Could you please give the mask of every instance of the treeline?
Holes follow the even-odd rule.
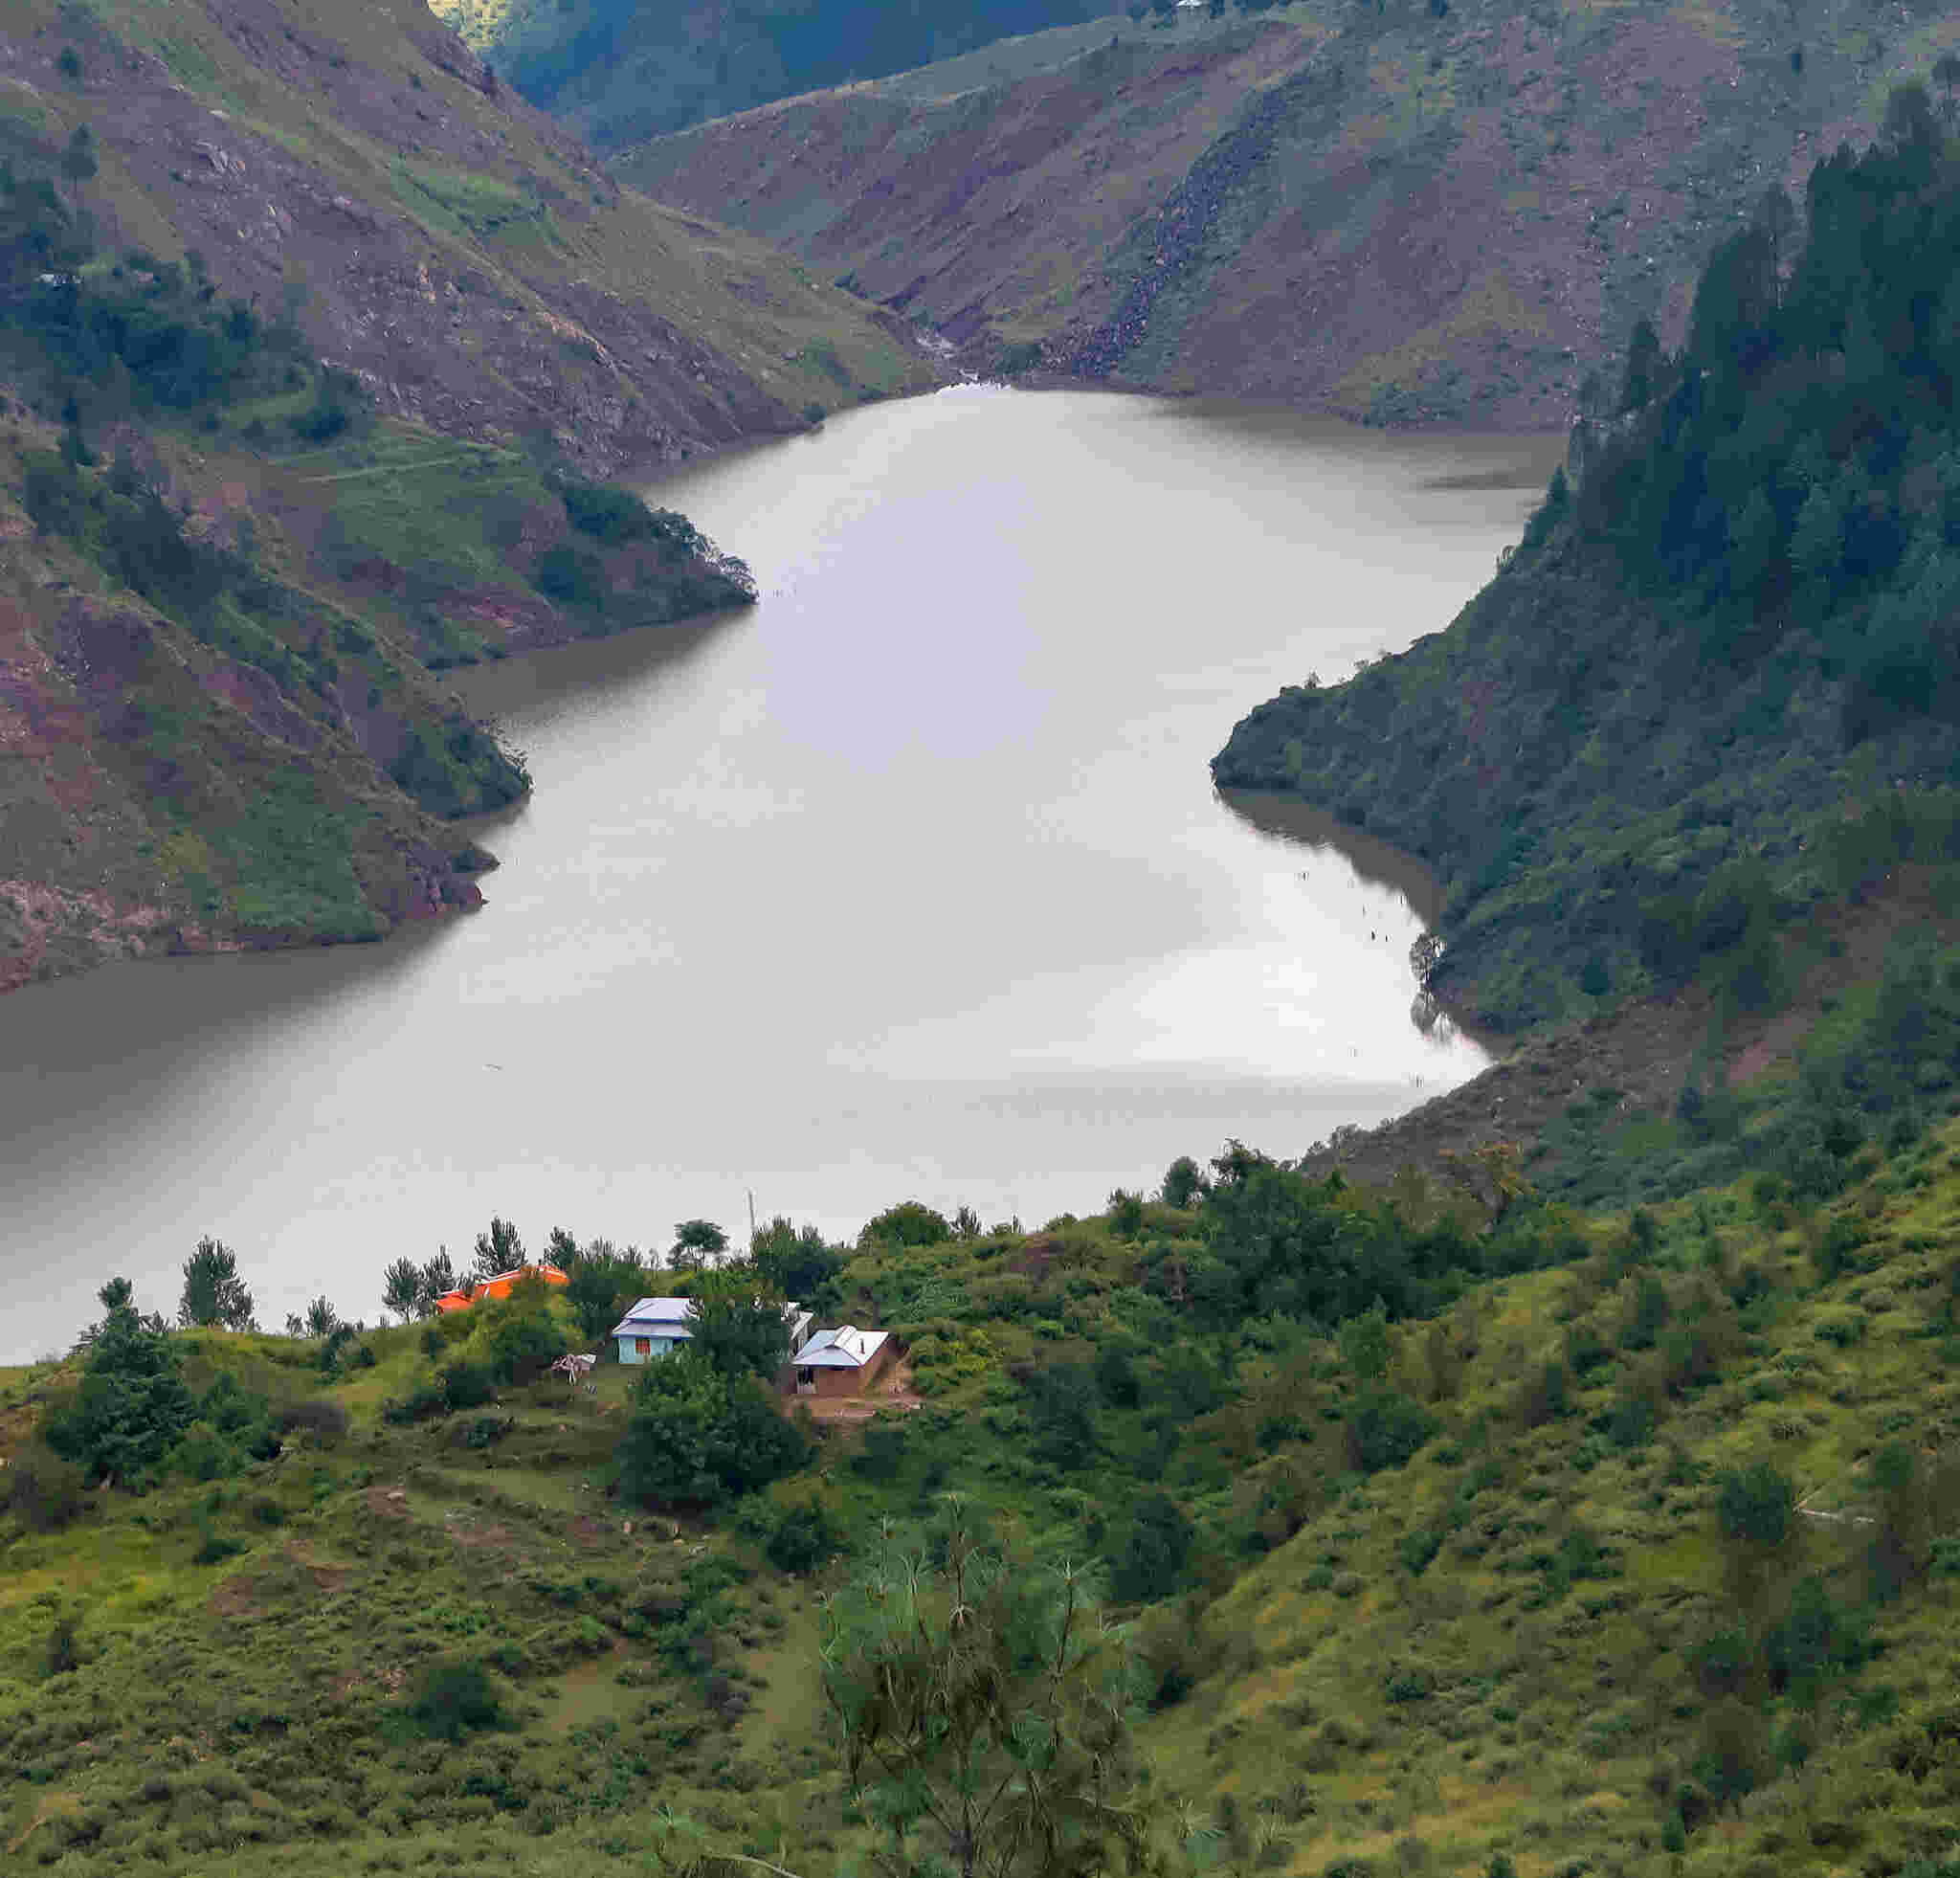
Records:
[[[1631,584],[1691,603],[1704,658],[1735,666],[1767,659],[1816,665],[1838,685],[1839,728],[1847,745],[1917,718],[1960,722],[1960,161],[1923,83],[1893,92],[1880,139],[1860,156],[1844,145],[1811,173],[1802,220],[1779,188],[1766,194],[1749,226],[1717,249],[1700,279],[1685,345],[1670,355],[1646,323],[1635,329],[1611,436],[1579,484],[1573,514],[1580,538],[1612,548]]]

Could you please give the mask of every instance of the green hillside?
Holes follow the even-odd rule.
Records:
[[[1030,1576],[1083,1558],[1132,1626],[1134,1729],[1156,1867],[1296,1873],[1936,1872],[1959,1852],[1952,1754],[1960,1485],[1955,1469],[1960,1127],[1948,1121],[1892,1152],[1867,1151],[1826,1200],[1756,1179],[1654,1213],[1588,1218],[1519,1192],[1497,1204],[1411,1176],[1379,1193],[1311,1179],[1234,1145],[1206,1174],[1180,1163],[1161,1198],[1028,1232],[897,1207],[846,1250],[773,1226],[724,1297],[789,1276],[835,1320],[881,1323],[905,1339],[907,1397],[866,1422],[776,1423],[678,1507],[633,1501],[694,1357],[657,1367],[648,1396],[604,1366],[595,1395],[521,1379],[653,1280],[603,1242],[569,1251],[574,1284],[428,1324],[311,1337],[151,1330],[115,1300],[92,1355],[0,1378],[0,1439],[11,1510],[0,1515],[0,1843],[30,1870],[572,1872],[596,1863],[652,1869],[669,1808],[720,1847],[810,1873],[853,1866],[870,1846],[820,1695],[821,1604],[875,1549],[878,1522],[929,1536],[951,1493]]]
[[[1220,783],[1297,792],[1432,861],[1450,887],[1434,990],[1494,1029],[1515,1030],[1581,1017],[1702,976],[1743,1009],[1775,1009],[1793,975],[1787,950],[1814,906],[1875,883],[1900,861],[1948,868],[1960,854],[1960,719],[1952,622],[1960,517],[1948,493],[1956,477],[1953,216],[1960,204],[1960,156],[1924,85],[1896,93],[1882,140],[1861,157],[1844,148],[1811,173],[1803,217],[1775,190],[1704,272],[1682,347],[1671,352],[1643,325],[1615,382],[1595,385],[1594,411],[1517,550],[1450,629],[1334,686],[1309,680],[1247,717],[1213,766]]]

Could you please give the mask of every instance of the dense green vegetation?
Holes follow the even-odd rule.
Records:
[[[1707,264],[1683,349],[1667,355],[1648,327],[1637,332],[1620,389],[1581,432],[1576,482],[1560,471],[1509,563],[1450,630],[1334,687],[1295,687],[1246,719],[1214,765],[1221,783],[1295,790],[1432,861],[1451,886],[1434,988],[1489,1025],[1509,1030],[1584,1015],[1620,996],[1706,976],[1748,1008],[1775,1003],[1780,936],[1812,906],[1906,859],[1949,868],[1960,856],[1952,591],[1960,573],[1960,427],[1951,310],[1960,295],[1952,219],[1960,211],[1960,159],[1921,87],[1895,96],[1882,139],[1861,157],[1842,150],[1814,171],[1799,243],[1793,208],[1776,191]]]
[[[704,1286],[728,1319],[710,1352],[631,1374],[603,1366],[595,1398],[542,1375],[551,1353],[584,1339],[566,1290],[536,1284],[448,1318],[289,1338],[163,1327],[118,1286],[77,1359],[0,1382],[9,1511],[0,1516],[0,1734],[10,1768],[0,1824],[32,1869],[570,1870],[597,1859],[677,1855],[663,1805],[690,1820],[686,1841],[812,1871],[880,1844],[912,1871],[962,1789],[923,1744],[969,1728],[975,1766],[1067,1769],[1106,1850],[1133,1832],[1153,1865],[1285,1871],[1808,1871],[1952,1857],[1951,1669],[1960,1503],[1949,1460],[1960,1289],[1949,1244],[1960,1144],[1950,1124],[1868,1162],[1832,1202],[1752,1183],[1629,1218],[1584,1218],[1520,1192],[1499,1210],[1410,1176],[1386,1195],[1307,1179],[1235,1146],[1171,1204],[1122,1194],[1100,1218],[907,1241],[930,1209],[896,1207],[855,1254],[830,1247],[832,1314],[898,1330],[923,1407],[801,1426],[749,1395],[774,1435],[714,1445],[736,1384],[768,1365],[752,1270],[634,1276],[623,1287]],[[1083,1613],[1081,1673],[1046,1684],[1068,1560]],[[1097,1586],[1140,1619],[1116,1657],[1092,1615]],[[1357,1304],[1338,1275],[1360,1260],[1400,1302]],[[956,1649],[943,1572],[987,1625]],[[186,1301],[204,1297],[221,1261],[210,1245],[186,1260]],[[714,1476],[783,1443],[781,1480]],[[862,1760],[837,1754],[825,1706],[857,1718]],[[817,1588],[830,1589],[832,1671],[820,1674]],[[924,1629],[883,1624],[911,1597]]]

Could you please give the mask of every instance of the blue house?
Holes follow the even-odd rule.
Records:
[[[619,1362],[635,1366],[671,1353],[692,1338],[693,1299],[682,1297],[651,1297],[638,1300],[611,1333],[616,1343]],[[790,1302],[783,1307],[790,1330],[790,1344],[792,1356],[807,1339],[813,1314]]]

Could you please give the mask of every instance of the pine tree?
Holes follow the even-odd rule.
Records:
[[[176,1321],[183,1327],[219,1327],[234,1330],[256,1330],[252,1294],[238,1275],[235,1255],[220,1241],[207,1236],[182,1266],[184,1282]]]

